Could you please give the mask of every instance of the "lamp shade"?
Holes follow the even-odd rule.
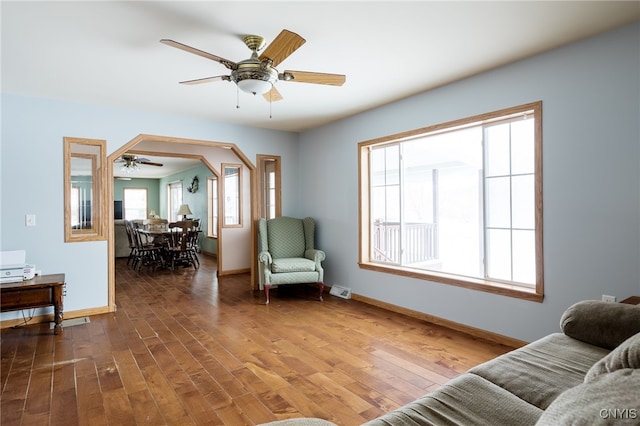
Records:
[[[181,204],[176,214],[179,215],[185,216],[187,215],[191,215],[192,213],[188,205],[189,204]]]

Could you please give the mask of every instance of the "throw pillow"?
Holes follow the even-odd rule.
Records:
[[[637,425],[640,419],[640,370],[636,369],[621,369],[610,373],[598,376],[591,381],[571,388],[559,395],[544,412],[536,424],[538,426],[593,425]]]
[[[592,380],[599,375],[609,373],[620,369],[631,368],[640,369],[640,332],[626,340],[615,349],[591,367],[587,373],[584,381],[587,382]]]
[[[564,333],[568,336],[590,344],[612,350],[625,340],[640,331],[640,306],[618,303],[613,303],[591,300],[576,303],[567,309],[562,316],[560,325]]]

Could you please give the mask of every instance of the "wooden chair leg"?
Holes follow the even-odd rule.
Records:
[[[271,285],[266,285],[265,283],[264,288],[264,289],[266,300],[266,304],[268,305],[270,300],[269,299],[269,292]]]
[[[319,301],[323,302],[323,297],[324,283],[322,282],[318,282],[319,290]]]

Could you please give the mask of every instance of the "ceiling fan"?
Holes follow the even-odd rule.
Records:
[[[121,163],[120,171],[124,172],[129,173],[135,172],[139,170],[139,164],[162,167],[163,165],[162,163],[152,162],[146,158],[142,158],[132,154],[123,154],[121,157],[115,160],[115,163]]]
[[[279,80],[285,81],[340,86],[346,81],[346,75],[289,70],[279,73],[276,67],[306,42],[304,38],[284,28],[271,44],[258,56],[258,52],[262,50],[266,43],[262,36],[254,35],[248,35],[243,38],[244,43],[252,51],[250,59],[235,62],[169,39],[161,39],[161,43],[219,62],[231,71],[230,75],[223,75],[179,82],[183,84],[191,85],[218,81],[233,81],[241,91],[253,94],[262,94],[267,101],[277,101],[283,99],[274,85]]]

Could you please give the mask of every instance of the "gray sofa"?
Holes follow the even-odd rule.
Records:
[[[568,308],[561,318],[561,333],[555,333],[473,368],[434,391],[398,409],[366,423],[367,426],[428,425],[563,425],[640,424],[640,306],[596,301],[582,301]]]
[[[131,250],[125,227],[125,220],[115,220],[114,224],[115,258],[124,257],[128,257],[131,251]]]

